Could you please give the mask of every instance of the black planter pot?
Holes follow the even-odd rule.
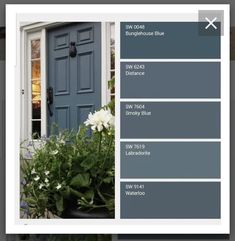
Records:
[[[79,219],[103,219],[112,218],[109,213],[105,210],[100,209],[89,211],[82,211],[76,208],[68,208],[63,212],[62,217],[62,218]]]
[[[73,219],[103,219],[114,218],[107,210],[102,208],[96,209],[90,210],[92,211],[79,210],[76,204],[75,200],[71,199],[69,200],[68,201],[66,207],[61,216],[62,218]]]

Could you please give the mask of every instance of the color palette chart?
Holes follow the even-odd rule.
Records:
[[[121,207],[120,215],[121,219],[221,219],[221,214],[221,35],[222,31],[221,22],[214,23],[216,27],[210,26],[206,29],[206,22],[121,22],[120,29],[121,40],[120,87],[120,161],[121,168],[120,199]]]
[[[120,234],[226,234],[230,234],[230,4],[81,4],[46,5],[17,5],[11,4],[6,6],[6,96],[7,123],[6,156],[6,188],[6,233]],[[58,161],[62,158],[77,167],[58,183],[50,178],[50,183],[57,188],[52,188],[60,205],[50,210],[46,205],[46,218],[26,218],[22,218],[20,208],[21,188],[21,167],[24,162],[20,159],[20,142],[22,133],[29,133],[31,122],[31,97],[31,63],[28,56],[31,52],[31,35],[33,40],[40,37],[41,81],[41,125],[45,132],[49,127],[48,119],[50,112],[47,103],[47,88],[54,84],[56,90],[59,79],[49,81],[50,74],[56,67],[47,60],[53,57],[54,46],[50,48],[50,43],[54,44],[55,37],[66,43],[66,48],[58,50],[63,56],[58,57],[65,65],[58,69],[59,77],[63,83],[70,79],[74,81],[74,85],[62,85],[58,88],[74,91],[79,88],[84,90],[76,100],[75,106],[84,106],[83,111],[70,120],[80,119],[79,123],[74,122],[76,127],[90,117],[89,113],[110,107],[115,118],[106,113],[96,116],[88,128],[92,127],[85,137],[77,135],[76,142],[83,143],[78,145],[66,139],[69,149],[65,156],[58,153],[53,160]],[[62,206],[65,211],[71,207],[77,217],[73,218],[63,218]],[[61,106],[66,108],[75,101],[68,103],[61,96]],[[74,175],[82,180],[76,185],[72,182]],[[67,119],[60,116],[60,122],[67,123]],[[45,188],[46,196],[53,196]],[[88,96],[96,94],[95,101]],[[55,212],[56,216],[48,215],[50,211]],[[34,143],[42,144],[36,138]],[[70,194],[73,202],[70,206]],[[55,95],[53,105],[57,106],[55,101]],[[72,66],[68,65],[77,62]]]

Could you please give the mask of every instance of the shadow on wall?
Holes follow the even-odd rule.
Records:
[[[231,60],[235,60],[235,26],[232,26],[230,32],[230,56]]]
[[[5,60],[5,28],[3,27],[1,28],[0,29],[0,60]]]

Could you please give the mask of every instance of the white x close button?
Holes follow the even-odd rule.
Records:
[[[207,17],[205,17],[205,18],[208,23],[208,25],[204,28],[207,29],[211,26],[215,29],[217,29],[217,27],[214,23],[217,19],[217,17],[216,17],[212,20],[211,20]]]

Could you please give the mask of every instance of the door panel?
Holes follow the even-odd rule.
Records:
[[[78,69],[77,80],[77,92],[79,93],[83,93],[94,92],[94,75],[93,71],[94,67],[94,55],[92,51],[91,52],[79,53],[78,56],[78,66],[77,71]]]
[[[56,106],[54,111],[55,117],[55,123],[57,123],[60,128],[65,129],[70,129],[70,107],[68,106]]]
[[[53,123],[56,123],[61,129],[78,129],[79,125],[85,121],[89,113],[100,108],[101,104],[101,23],[75,23],[52,29],[48,31],[48,88],[50,85],[53,89],[53,103],[49,106],[53,114],[50,116],[48,111],[48,133],[50,133],[50,128]],[[75,57],[70,57],[69,52],[71,42],[75,42],[77,53]]]
[[[54,87],[55,91],[55,95],[58,95],[69,94],[69,81],[70,83],[69,76],[69,60],[68,56],[63,57],[57,58],[55,60],[55,83],[54,81],[55,86]]]

